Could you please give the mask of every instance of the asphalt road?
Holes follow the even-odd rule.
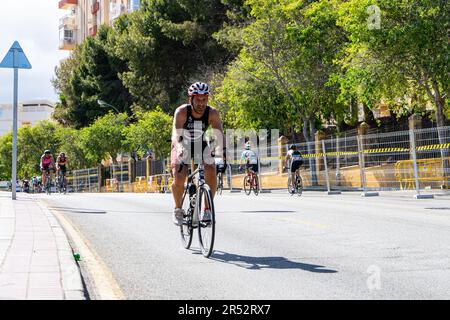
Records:
[[[197,234],[194,239],[192,250],[186,250],[181,245],[179,230],[171,221],[173,202],[171,194],[97,194],[37,195],[51,208],[60,212],[78,228],[110,270],[127,299],[336,299],[450,299],[450,196],[438,196],[430,200],[414,200],[411,193],[393,192],[381,192],[379,197],[363,198],[357,193],[328,196],[321,192],[306,192],[302,197],[290,196],[284,192],[248,196],[226,193],[216,197],[217,230],[214,254],[208,260],[199,253]]]

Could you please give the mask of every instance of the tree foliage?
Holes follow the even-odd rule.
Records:
[[[139,120],[136,123],[129,126],[124,130],[125,142],[124,142],[130,151],[135,151],[141,156],[150,149],[158,156],[167,156],[170,150],[170,141],[172,130],[172,125],[173,119],[159,108],[157,108],[153,111],[142,113],[138,115]]]

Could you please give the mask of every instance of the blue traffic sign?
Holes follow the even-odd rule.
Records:
[[[27,69],[31,69],[32,67],[19,43],[16,40],[9,50],[5,57],[0,64],[0,68],[8,68]]]

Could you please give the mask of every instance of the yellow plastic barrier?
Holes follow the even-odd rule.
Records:
[[[145,176],[139,176],[141,177],[136,177],[134,187],[134,192],[144,193],[147,191],[148,185],[147,181]]]
[[[418,176],[418,180],[423,182],[424,181],[439,183],[447,180],[448,178],[444,176],[442,166],[442,158],[433,158],[429,159],[417,159]],[[414,171],[413,160],[404,160],[398,161],[395,165],[395,175],[399,183],[402,190],[415,188],[415,184]],[[450,157],[445,159],[450,161]]]
[[[106,179],[105,192],[118,192],[118,183],[117,179]]]
[[[170,174],[159,174],[161,175],[157,175],[149,176],[147,182],[147,192],[161,193],[165,193],[168,190],[170,190],[170,186],[172,182],[172,178]]]

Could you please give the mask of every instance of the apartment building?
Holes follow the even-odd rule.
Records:
[[[32,101],[28,101],[19,103],[18,110],[18,126],[19,128],[25,125],[33,125],[37,122],[43,120],[50,120],[52,114],[54,110],[54,106],[50,101],[44,100],[36,100]],[[13,112],[13,108],[12,104],[0,104],[0,136],[2,136],[12,129]]]
[[[140,0],[60,0],[58,8],[69,12],[60,19],[59,27],[60,39],[59,49],[64,50],[73,50],[77,44],[81,43],[89,36],[95,36],[99,26],[103,24],[107,25],[111,25],[114,20],[121,15],[128,12],[132,12],[138,10],[140,6]]]

